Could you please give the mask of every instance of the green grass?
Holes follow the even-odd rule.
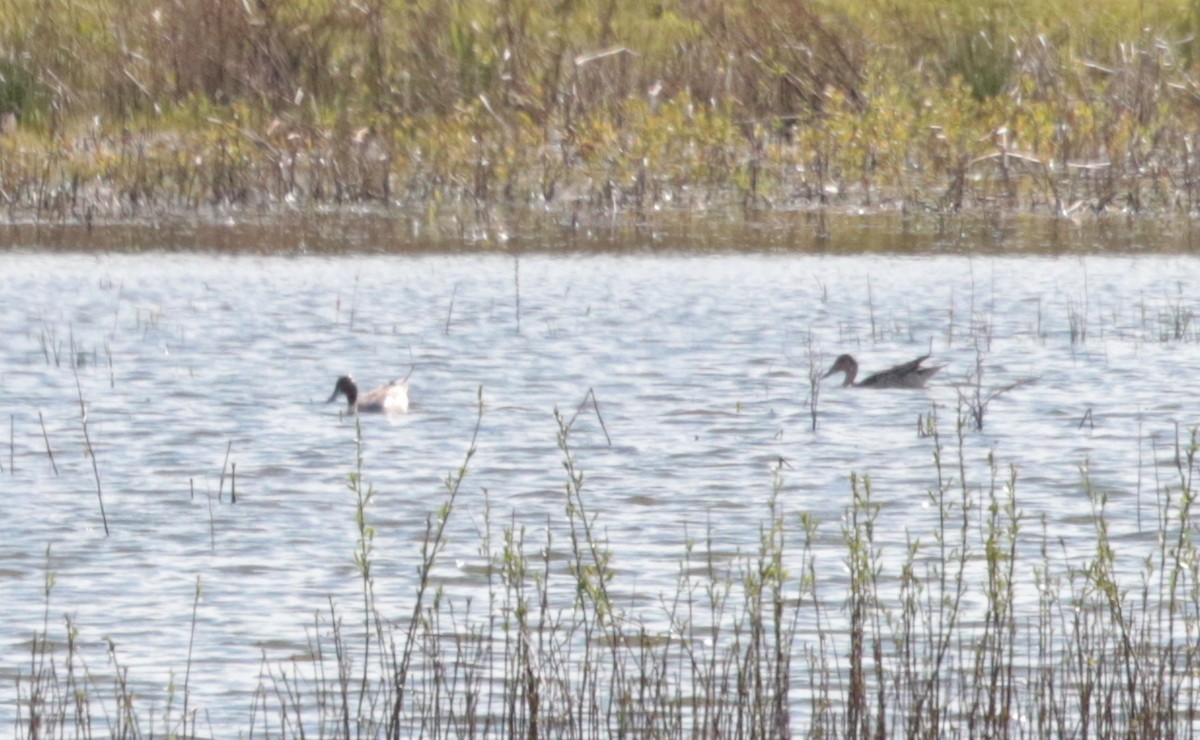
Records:
[[[80,220],[219,206],[399,203],[415,208],[545,204],[599,210],[700,209],[723,203],[760,209],[835,204],[933,210],[1017,208],[1079,217],[1097,211],[1192,213],[1198,206],[1192,70],[1200,9],[1180,0],[1113,0],[1078,8],[1045,3],[803,2],[728,0],[643,3],[630,0],[409,2],[328,0],[283,4],[113,2],[109,0],[16,0],[0,8],[0,112],[16,113],[19,131],[0,137],[0,199],[14,217]]]

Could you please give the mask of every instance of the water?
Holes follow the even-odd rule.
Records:
[[[1200,423],[1200,390],[1189,380],[1200,360],[1194,316],[1200,260],[1187,255],[1099,256],[708,254],[499,254],[268,257],[168,253],[87,255],[10,252],[0,255],[0,463],[0,679],[0,726],[15,722],[15,677],[29,674],[29,639],[48,621],[51,638],[62,639],[67,614],[95,671],[103,669],[108,640],[145,699],[140,711],[161,713],[172,681],[178,698],[191,646],[190,698],[221,736],[246,726],[262,662],[304,656],[315,613],[362,602],[355,566],[355,423],[324,402],[337,375],[350,372],[366,387],[412,372],[412,411],[403,417],[363,417],[364,477],[377,491],[367,517],[375,527],[376,588],[384,613],[407,614],[427,521],[445,498],[445,478],[462,464],[484,399],[477,444],[435,576],[452,598],[482,598],[487,586],[480,539],[486,520],[523,523],[536,543],[548,528],[565,548],[565,479],[553,410],[574,419],[570,441],[585,477],[583,496],[613,554],[614,589],[651,624],[666,623],[656,595],[676,592],[685,541],[711,536],[714,550],[728,558],[756,551],[778,464],[791,543],[799,542],[799,511],[822,521],[815,550],[823,590],[834,594],[845,579],[842,519],[851,498],[849,473],[869,474],[880,510],[877,544],[896,558],[934,526],[932,440],[917,434],[917,422],[935,408],[948,437],[968,377],[982,360],[984,393],[1019,384],[990,401],[982,432],[968,432],[964,455],[984,486],[988,451],[1019,470],[1018,505],[1065,547],[1063,559],[1088,557],[1096,539],[1080,469],[1108,494],[1107,512],[1127,578],[1155,545],[1154,481],[1172,477],[1175,429]],[[808,366],[851,351],[867,373],[930,351],[944,368],[924,392],[869,392],[824,385],[818,400],[819,430],[810,430]],[[94,473],[79,413],[82,394],[97,469]],[[1037,602],[1030,581],[1017,592],[1025,606]],[[110,535],[105,537],[97,493],[97,471]]]

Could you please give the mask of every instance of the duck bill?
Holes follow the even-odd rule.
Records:
[[[334,402],[337,398],[338,394],[338,390],[336,389],[327,400],[325,403],[330,403]]]

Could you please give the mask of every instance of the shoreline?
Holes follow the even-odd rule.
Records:
[[[243,5],[119,6],[109,0],[70,0],[58,6],[20,0],[0,15],[0,223],[99,224],[201,219],[244,221],[320,211],[396,213],[421,233],[449,234],[460,241],[503,240],[531,220],[556,220],[573,233],[615,220],[654,223],[662,213],[718,219],[894,213],[918,221],[1045,219],[1085,229],[1123,219],[1188,223],[1200,213],[1200,75],[1200,11],[1184,12],[1174,0],[1112,0],[1101,7],[928,5],[922,0],[893,3],[686,3],[545,5],[539,0],[499,4],[467,0],[448,15],[442,3],[368,4],[335,1],[288,9]]]
[[[1194,254],[1200,242],[1200,224],[1188,216],[1152,217],[1144,215],[1110,214],[1071,219],[1044,214],[1005,210],[942,214],[891,209],[829,208],[758,210],[728,207],[696,211],[659,209],[650,212],[582,213],[553,208],[515,207],[443,207],[435,211],[403,206],[328,206],[305,208],[202,208],[139,213],[122,218],[38,220],[28,213],[25,219],[0,219],[0,250],[38,249],[53,252],[209,252],[217,254],[333,255],[346,254],[642,254],[665,253],[716,254],[843,254],[866,253],[912,255],[951,253],[986,256],[1020,256]]]

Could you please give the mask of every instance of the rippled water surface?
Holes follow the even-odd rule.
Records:
[[[94,668],[102,668],[109,640],[150,707],[181,684],[193,638],[189,691],[219,736],[246,725],[262,664],[305,654],[315,613],[362,600],[355,564],[355,424],[325,402],[337,375],[350,372],[366,387],[412,372],[412,411],[402,417],[362,417],[364,477],[377,491],[367,517],[375,529],[376,589],[384,613],[406,613],[427,522],[445,499],[444,478],[463,463],[483,403],[477,442],[436,574],[449,597],[484,599],[482,532],[516,520],[532,539],[565,538],[565,481],[554,409],[571,418],[575,463],[585,474],[583,496],[613,554],[614,590],[650,623],[663,617],[656,596],[675,593],[685,541],[710,537],[718,554],[757,549],[778,464],[790,541],[798,549],[800,511],[822,522],[815,548],[818,578],[834,585],[845,578],[841,520],[850,500],[850,472],[869,474],[880,511],[878,546],[901,557],[907,540],[932,528],[933,441],[917,434],[918,420],[936,409],[944,434],[952,436],[959,391],[982,362],[984,392],[1017,384],[988,405],[983,432],[967,431],[964,458],[983,486],[989,449],[1002,469],[1018,466],[1018,505],[1071,554],[1087,555],[1096,538],[1080,468],[1104,491],[1125,567],[1132,570],[1156,540],[1149,502],[1156,478],[1170,476],[1176,427],[1200,423],[1199,348],[1193,324],[1200,260],[1185,256],[1098,257],[714,255],[526,255],[272,257],[169,254],[83,256],[12,252],[0,255],[0,395],[0,726],[15,721],[15,681],[28,671],[30,637],[48,620],[51,637],[64,635],[68,615]],[[809,366],[852,351],[867,372],[929,352],[945,368],[923,392],[842,389],[827,379],[817,401],[819,427],[811,431]],[[86,454],[80,395],[97,466]],[[97,474],[110,534],[105,536],[97,493]]]

